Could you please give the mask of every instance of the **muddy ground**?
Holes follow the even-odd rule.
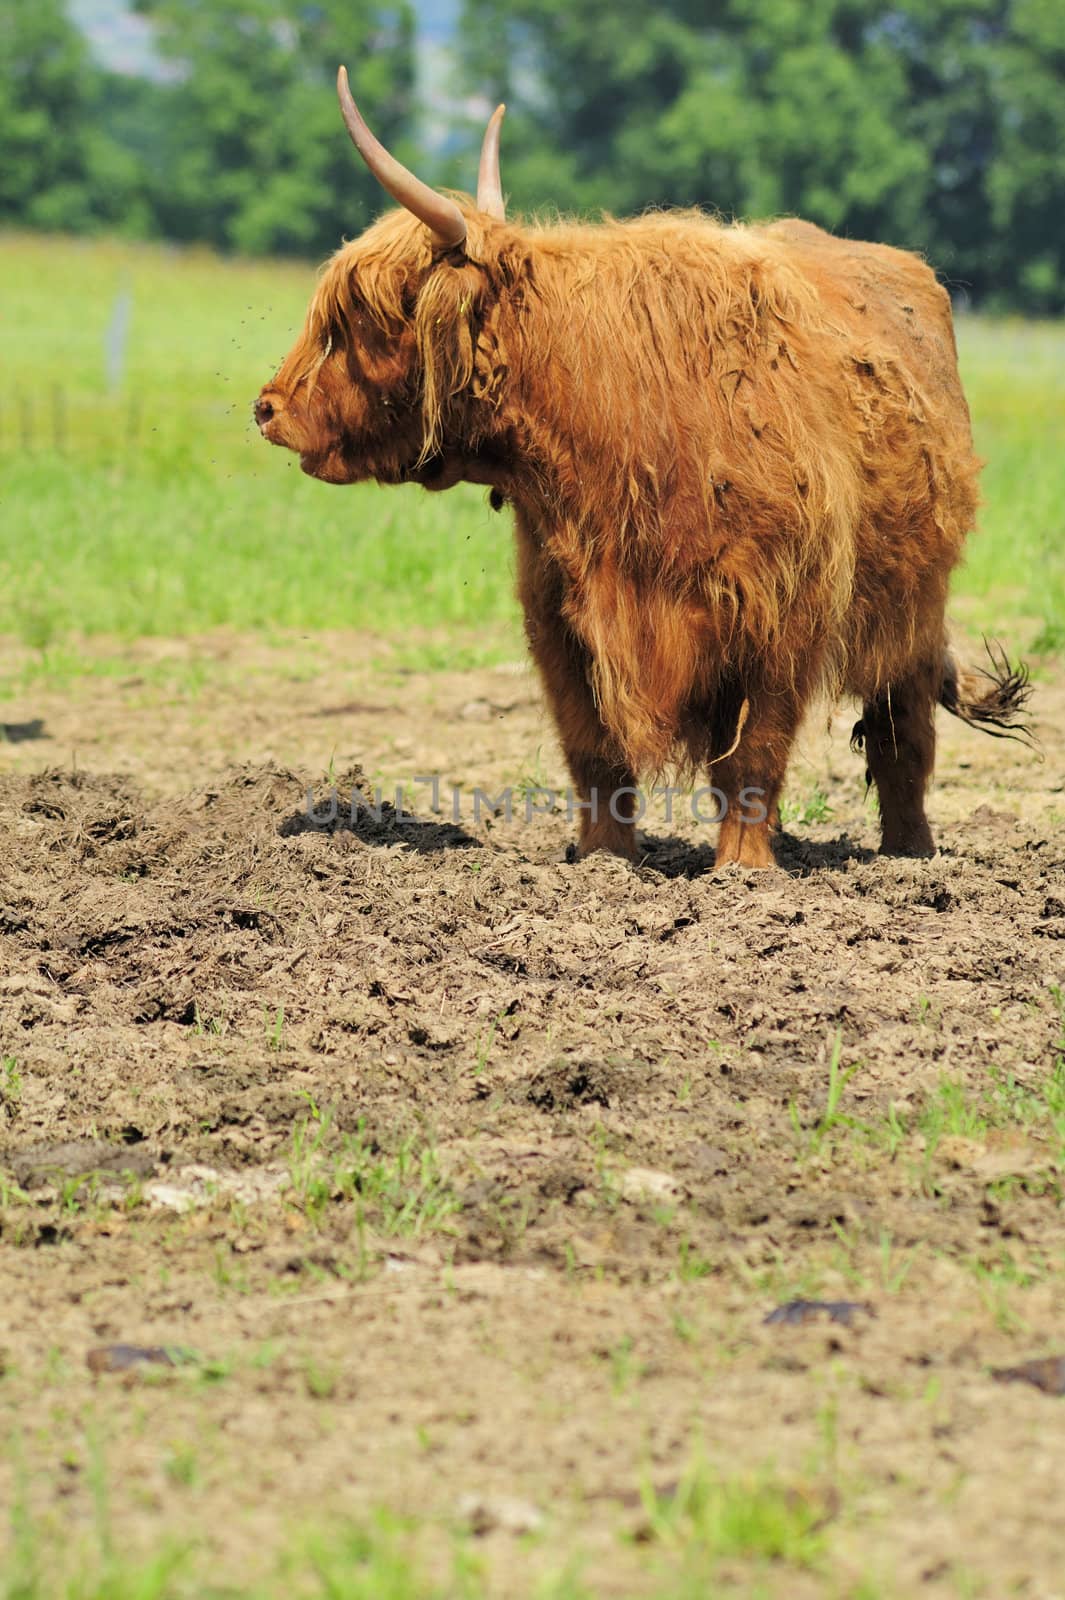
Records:
[[[453,1539],[479,1564],[489,1593],[510,1599],[568,1572],[559,1595],[1064,1595],[1065,1400],[995,1370],[1065,1352],[1065,1044],[1065,680],[1048,665],[1034,701],[1044,760],[944,721],[932,815],[941,852],[929,862],[882,861],[847,712],[809,726],[793,771],[780,874],[710,873],[712,833],[677,804],[671,826],[652,808],[642,864],[567,860],[564,810],[523,820],[525,793],[562,775],[534,681],[520,660],[471,672],[413,670],[385,646],[352,637],[264,645],[218,638],[131,650],[120,673],[20,691],[1,710],[0,781],[0,1367],[5,1436],[0,1497],[32,1530],[49,1561],[99,1544],[103,1483],[113,1535],[130,1558],[187,1542],[189,1594],[265,1581],[301,1530],[363,1521],[381,1508],[411,1519],[418,1558],[449,1594]],[[350,796],[429,773],[441,777],[443,817],[418,785],[413,818],[350,812]],[[699,1519],[675,1486],[697,1478],[714,1505],[749,1498],[787,1526],[776,1543],[758,1521]],[[179,1365],[93,1372],[88,1356],[118,1342],[167,1348]],[[859,1302],[847,1320],[764,1321],[795,1297]],[[473,791],[513,785],[516,817],[473,816]]]

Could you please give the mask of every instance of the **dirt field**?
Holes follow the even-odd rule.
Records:
[[[1065,1596],[1063,1399],[994,1370],[1065,1352],[1065,679],[1044,672],[1033,701],[1045,759],[943,721],[932,816],[941,852],[929,862],[882,861],[847,711],[808,729],[793,774],[782,874],[709,873],[712,833],[679,804],[671,826],[652,808],[642,865],[564,859],[572,828],[562,811],[522,820],[525,792],[562,777],[536,686],[523,662],[471,673],[413,673],[364,638],[336,637],[267,648],[232,639],[136,647],[127,674],[25,693],[5,707],[0,761],[0,1264],[0,1404],[11,1445],[0,1464],[0,1505],[19,1501],[48,1561],[101,1542],[101,1517],[130,1560],[187,1541],[190,1594],[231,1593],[270,1580],[301,1529],[363,1524],[382,1508],[411,1521],[402,1538],[442,1594],[779,1595]],[[351,788],[439,774],[448,814],[434,818],[421,785],[414,819],[348,815]],[[166,1347],[179,1364],[94,1373],[88,1353],[119,1343]],[[795,1297],[860,1302],[847,1318],[764,1319]],[[515,820],[473,815],[473,792],[515,786]],[[331,776],[340,798],[333,823],[307,820],[308,782],[325,818]]]

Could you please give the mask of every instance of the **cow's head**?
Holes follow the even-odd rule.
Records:
[[[492,117],[484,138],[476,206],[433,191],[395,160],[372,134],[354,103],[343,66],[338,73],[338,93],[345,123],[361,158],[403,209],[384,216],[355,241],[344,246],[326,266],[298,341],[254,404],[255,417],[264,439],[299,453],[302,470],[324,481],[341,485],[372,477],[385,482],[417,481],[434,488],[446,487],[465,476],[492,483],[490,442],[467,414],[475,392],[486,387],[477,377],[478,352],[491,297],[486,258],[492,226],[505,218],[498,163],[501,106]]]

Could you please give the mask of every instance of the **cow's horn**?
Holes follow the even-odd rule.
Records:
[[[483,140],[480,158],[477,194],[477,204],[480,211],[500,221],[505,220],[505,204],[501,187],[499,157],[501,125],[505,111],[505,105],[501,104],[497,108],[488,123]]]
[[[391,155],[369,129],[351,95],[346,68],[342,66],[338,69],[337,88],[343,118],[351,139],[368,168],[391,196],[427,226],[441,246],[452,247],[462,244],[466,236],[466,224],[458,205],[418,179]]]

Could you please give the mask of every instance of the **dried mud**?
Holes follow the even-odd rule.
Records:
[[[825,820],[789,824],[778,874],[712,873],[709,829],[649,817],[642,863],[566,860],[567,818],[432,817],[349,816],[350,794],[433,771],[468,795],[560,774],[533,684],[520,668],[413,675],[369,655],[361,641],[328,641],[325,658],[204,640],[198,682],[129,674],[21,697],[4,716],[34,734],[0,747],[0,1052],[10,1064],[0,1088],[0,1259],[5,1300],[0,1403],[11,1414],[34,1517],[69,1536],[92,1523],[89,1433],[112,1472],[111,1501],[131,1550],[188,1535],[231,1580],[268,1564],[284,1526],[388,1508],[475,1533],[494,1594],[515,1595],[574,1555],[592,1595],[668,1593],[669,1554],[640,1538],[640,1484],[674,1484],[695,1450],[716,1474],[767,1473],[829,1505],[826,1554],[807,1568],[724,1562],[719,1592],[938,1594],[1053,1596],[1061,1591],[1062,1415],[1051,1389],[995,1378],[1065,1347],[1065,1241],[1058,1137],[1037,1117],[928,1135],[927,1108],[947,1094],[978,1110],[997,1085],[1045,1084],[1061,1045],[1065,942],[1065,691],[1051,676],[1036,691],[1044,758],[945,726],[932,813],[940,850],[929,862],[881,860],[860,770],[842,731],[809,730],[793,779],[794,806]],[[205,1353],[225,1381],[143,1380],[89,1352],[125,1344]],[[335,1169],[352,1144],[415,1200],[345,1187]],[[496,1496],[537,1508],[532,1532],[467,1510]],[[770,1314],[785,1301],[857,1302],[855,1315]],[[326,817],[331,760],[340,804],[331,823],[307,817],[307,786]],[[182,1449],[198,1451],[197,1471],[178,1483],[168,1465]],[[5,1457],[0,1495],[18,1478]]]

